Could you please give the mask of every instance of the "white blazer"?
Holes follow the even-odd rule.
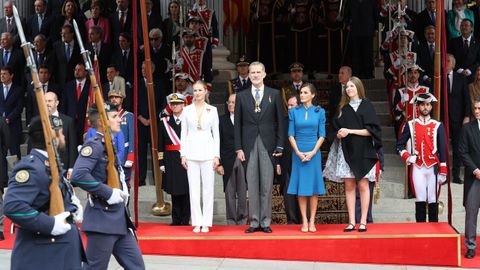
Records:
[[[180,153],[182,157],[185,157],[189,160],[194,160],[198,161],[211,160],[215,157],[220,157],[219,121],[217,108],[209,104],[205,104],[204,111],[201,118],[201,130],[198,129],[198,118],[195,104],[190,105],[185,107],[181,116],[181,149]]]

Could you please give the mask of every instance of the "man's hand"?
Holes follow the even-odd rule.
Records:
[[[188,170],[188,162],[186,158],[187,157],[181,157],[181,162],[182,166],[186,169],[184,170]]]
[[[221,165],[219,165],[216,170],[216,173],[220,175],[221,176],[225,175],[224,174],[224,167]]]
[[[238,150],[237,153],[237,159],[238,159],[242,162],[243,162],[247,159],[245,159],[245,155],[243,151],[244,150]]]
[[[122,190],[114,187],[112,193],[110,197],[107,201],[108,204],[111,205],[115,204],[122,203],[128,198],[128,193],[126,193]]]
[[[55,221],[54,226],[51,232],[52,235],[56,236],[64,234],[71,230],[71,226],[70,224],[66,222],[66,218],[70,216],[71,213],[69,212],[63,212],[59,214],[58,214],[55,216],[54,217]]]

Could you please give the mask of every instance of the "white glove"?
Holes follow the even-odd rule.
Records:
[[[397,58],[399,59],[395,60],[395,62],[393,63],[396,68],[400,67],[402,63],[402,62],[401,58]]]
[[[133,161],[127,160],[124,165],[124,167],[129,168],[131,168],[133,165]]]
[[[71,225],[65,221],[68,216],[70,216],[70,212],[63,212],[59,214],[58,214],[55,216],[54,217],[55,221],[54,226],[51,232],[51,235],[57,236],[60,235],[67,233],[70,229],[71,231]]]
[[[179,58],[178,60],[177,58],[176,66],[177,68],[181,68],[183,66],[184,62],[183,58]]]
[[[165,166],[160,166],[160,170],[164,173],[165,173]]]
[[[408,102],[410,98],[410,96],[409,95],[405,93],[406,94],[402,94],[402,101],[404,102]]]
[[[412,164],[416,163],[417,157],[416,155],[412,155],[407,158],[407,162],[408,164]]]
[[[393,35],[392,36],[392,31],[388,31],[386,32],[386,36],[385,40],[390,40],[391,39]]]
[[[115,188],[114,188],[112,193],[110,197],[107,201],[108,204],[111,205],[121,203],[125,201],[125,200],[128,196],[129,195],[122,190]]]
[[[447,179],[447,175],[445,174],[438,174],[437,179],[438,180],[438,184],[443,184]]]
[[[80,201],[76,195],[72,195],[71,199],[71,203],[74,204],[77,208],[76,212],[73,213],[73,218],[76,224],[77,223],[81,223],[83,220],[83,206],[82,206]]]

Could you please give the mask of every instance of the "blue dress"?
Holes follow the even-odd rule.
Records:
[[[309,152],[313,150],[319,138],[326,136],[325,127],[325,111],[319,106],[311,106],[307,109],[303,106],[298,106],[289,110],[289,121],[288,136],[294,136],[299,151],[304,152]],[[310,196],[314,194],[322,195],[326,193],[322,173],[321,151],[319,150],[311,159],[310,161],[302,162],[296,153],[292,153],[292,169],[290,181],[288,188],[287,193],[302,196]],[[308,119],[305,118],[308,111]]]

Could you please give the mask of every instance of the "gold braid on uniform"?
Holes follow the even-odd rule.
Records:
[[[164,152],[158,152],[158,160],[163,160],[164,158]]]

